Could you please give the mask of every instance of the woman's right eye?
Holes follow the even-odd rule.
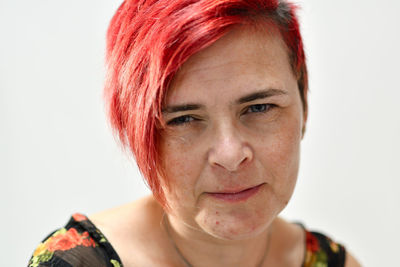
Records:
[[[185,115],[183,116],[177,117],[169,121],[168,121],[167,125],[176,126],[183,125],[191,122],[195,120],[196,119],[189,115]]]

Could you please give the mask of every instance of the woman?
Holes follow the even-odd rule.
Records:
[[[34,253],[28,266],[360,266],[344,248],[324,235],[307,231],[300,225],[289,223],[278,217],[292,195],[297,179],[300,145],[307,119],[307,72],[303,48],[294,6],[284,1],[240,0],[127,0],[120,7],[111,22],[108,33],[107,60],[108,74],[105,90],[111,123],[125,146],[133,152],[139,167],[152,190],[153,195],[124,206],[87,217],[80,214],[74,214],[68,224],[45,239]]]

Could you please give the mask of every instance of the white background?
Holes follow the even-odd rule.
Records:
[[[148,193],[136,169],[135,164],[122,153],[115,142],[105,118],[102,101],[103,65],[106,26],[120,1],[36,0],[0,1],[0,226],[1,240],[0,244],[1,266],[24,266],[38,243],[51,231],[65,224],[71,214],[77,211],[88,214],[134,200]],[[297,189],[283,216],[290,220],[303,222],[309,228],[325,232],[347,246],[365,266],[393,266],[397,264],[400,235],[399,195],[400,181],[400,125],[399,50],[400,46],[399,21],[400,2],[395,0],[303,0],[298,2],[302,7],[300,14],[310,73],[309,118],[306,136],[303,142],[302,161]]]

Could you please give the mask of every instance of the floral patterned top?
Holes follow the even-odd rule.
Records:
[[[70,219],[66,226],[50,234],[35,250],[28,264],[28,267],[44,267],[46,266],[57,267],[123,267],[122,263],[118,255],[106,238],[88,218],[82,214],[76,213]],[[302,267],[343,267],[345,260],[345,250],[343,246],[334,242],[328,237],[322,234],[315,232],[310,232],[304,229],[306,234],[306,252],[304,262]]]

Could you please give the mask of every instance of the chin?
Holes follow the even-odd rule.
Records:
[[[215,210],[209,211],[203,210],[198,213],[196,217],[196,221],[199,227],[206,233],[216,238],[226,240],[239,240],[250,239],[265,232],[276,217],[277,213],[268,211],[264,206],[263,210],[253,211],[236,209],[237,210],[223,211]]]

